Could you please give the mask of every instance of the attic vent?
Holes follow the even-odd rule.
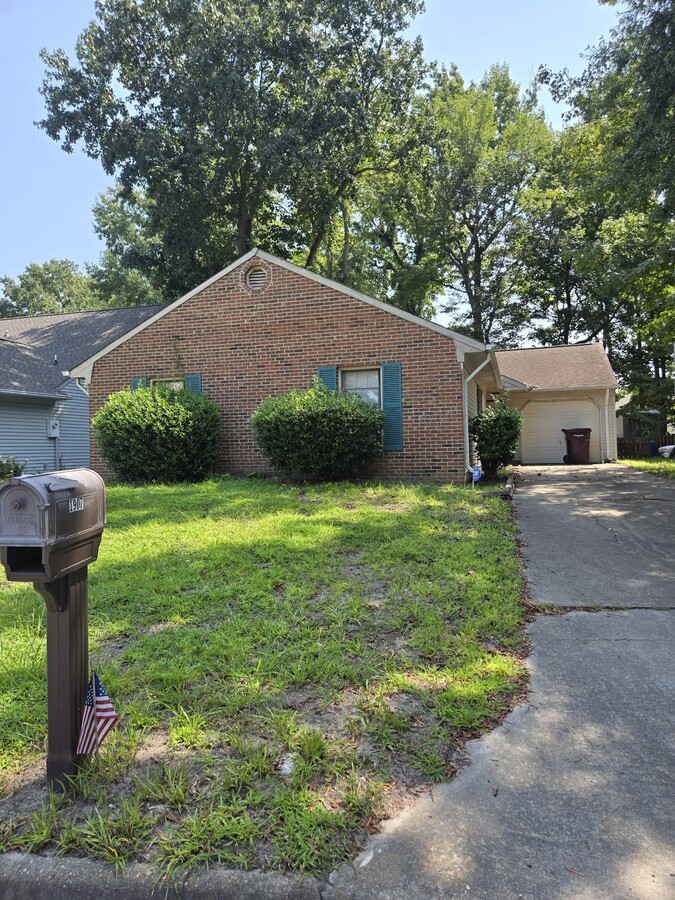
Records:
[[[247,285],[253,290],[259,290],[263,288],[267,282],[268,277],[267,272],[262,266],[254,266],[247,272],[246,279]]]

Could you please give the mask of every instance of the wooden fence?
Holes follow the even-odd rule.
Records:
[[[657,448],[664,445],[675,443],[675,435],[663,434],[650,438],[617,438],[618,458],[642,457],[646,457],[650,455],[650,441],[655,441]]]

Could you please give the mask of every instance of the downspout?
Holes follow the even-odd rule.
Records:
[[[466,379],[463,379],[463,416],[464,438],[465,465],[467,472],[472,472],[470,456],[469,435],[468,410],[468,398],[467,385],[490,361],[489,355]],[[485,345],[485,349],[488,355],[492,348],[492,345]]]
[[[609,388],[606,389],[605,398],[604,414],[605,422],[605,441],[606,449],[605,460],[610,461],[609,446],[609,421],[608,408],[610,392]]]

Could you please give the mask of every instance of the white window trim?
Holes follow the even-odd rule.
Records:
[[[339,390],[344,392],[342,377],[343,373],[361,372],[366,371],[377,371],[378,375],[378,403],[377,405],[379,409],[383,409],[382,386],[382,365],[369,365],[371,366],[337,367],[337,377]]]

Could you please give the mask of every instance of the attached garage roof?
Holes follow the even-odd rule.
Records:
[[[529,388],[540,390],[591,389],[608,388],[616,388],[617,384],[615,376],[603,347],[598,343],[583,344],[501,351],[495,352],[500,371],[505,378],[521,383]]]

